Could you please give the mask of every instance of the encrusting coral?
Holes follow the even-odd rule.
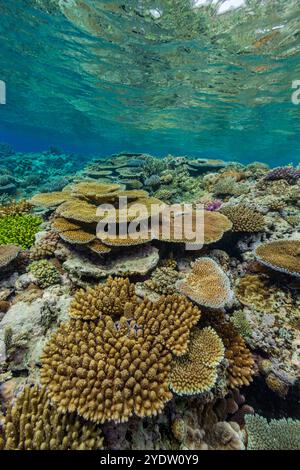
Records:
[[[194,262],[191,273],[186,276],[184,280],[179,280],[176,284],[180,292],[188,297],[199,305],[216,309],[222,308],[233,300],[233,293],[228,276],[226,274],[215,261],[207,257],[203,257]]]
[[[15,403],[8,407],[5,417],[2,432],[0,429],[0,450],[98,450],[103,448],[103,438],[100,429],[90,423],[85,422],[80,418],[74,414],[69,414],[61,415],[57,411],[50,403],[47,397],[46,388],[35,386],[34,387],[26,386],[24,390],[17,396]]]
[[[276,271],[282,272],[293,276],[300,277],[300,240],[279,240],[260,245],[256,250],[255,253],[257,260],[264,265]]]
[[[228,217],[228,219],[233,223],[232,230],[234,232],[246,232],[252,233],[261,232],[265,230],[266,223],[264,217],[261,213],[243,205],[229,205],[221,208],[220,211],[221,213]]]
[[[248,436],[248,441],[247,450],[300,450],[300,420],[287,419],[271,420],[269,423],[266,418],[258,415],[245,415],[246,429]]]
[[[171,390],[180,395],[191,395],[204,393],[210,391],[216,383],[217,377],[217,368],[224,357],[224,347],[222,341],[214,330],[210,326],[202,329],[196,328],[191,333],[189,347],[187,354],[181,357],[173,359],[171,366],[170,383]]]
[[[98,305],[95,290],[87,293],[87,304],[83,305],[84,295],[82,291],[71,306],[71,314],[79,316],[82,304],[85,318],[90,305],[93,311],[92,317],[101,316],[93,321],[71,319],[66,323],[62,324],[49,340],[42,355],[41,382],[47,387],[51,400],[57,405],[59,412],[76,411],[85,418],[98,422],[113,420],[117,422],[126,421],[134,414],[141,417],[154,415],[161,411],[172,396],[168,388],[172,355],[182,355],[187,351],[190,329],[199,321],[201,311],[183,297],[176,295],[161,298],[157,303],[145,301],[127,311],[128,301],[134,299],[133,291],[128,281],[115,280],[109,279],[108,286],[115,286],[115,295],[121,294],[120,302],[109,300],[107,306],[103,304],[104,296]],[[102,315],[103,311],[120,317],[115,323],[109,315]],[[103,285],[98,291],[103,292]]]

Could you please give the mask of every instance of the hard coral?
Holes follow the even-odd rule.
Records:
[[[30,264],[28,268],[29,272],[31,272],[37,280],[38,285],[42,287],[42,288],[46,288],[52,285],[57,284],[61,282],[61,278],[59,273],[53,264],[46,260],[38,260],[40,261],[35,261]]]
[[[191,395],[204,393],[210,391],[215,384],[217,379],[217,367],[224,357],[224,347],[222,341],[217,334],[212,328],[208,327],[201,330],[197,328],[191,334],[189,347],[187,355],[174,359],[171,366],[170,385],[171,390],[180,395]]]
[[[262,214],[246,206],[242,205],[230,205],[222,208],[220,211],[223,214],[233,223],[232,232],[246,232],[253,233],[260,232],[265,230],[265,220]]]
[[[248,443],[247,450],[300,450],[300,421],[289,419],[271,420],[269,423],[266,418],[258,415],[245,415],[246,429],[248,436]]]
[[[265,179],[270,181],[279,180],[285,180],[291,183],[295,183],[300,177],[300,171],[295,168],[291,166],[286,166],[288,167],[282,167],[276,168],[270,171],[265,177]]]
[[[9,244],[14,244],[20,246],[25,249],[30,248],[34,242],[36,232],[37,233],[42,220],[40,217],[29,214],[23,214],[25,215],[5,216],[0,219],[0,244],[8,245]]]
[[[103,448],[103,439],[100,430],[90,423],[86,423],[80,418],[75,415],[61,415],[57,411],[50,403],[47,397],[46,388],[32,387],[26,386],[24,390],[17,398],[15,403],[8,408],[4,421],[2,436],[0,430],[0,449],[9,450],[97,450]]]
[[[177,282],[177,286],[180,292],[185,295],[198,304],[203,306],[217,309],[223,307],[231,302],[233,297],[233,293],[230,284],[229,278],[214,260],[205,257],[196,260],[193,266],[192,272],[187,275],[185,279]]]
[[[100,318],[105,315],[109,315],[118,318],[122,315],[128,315],[128,319],[137,302],[134,284],[131,284],[128,279],[120,278],[115,278],[109,277],[106,283],[97,285],[96,287],[85,290],[82,289],[77,292],[70,306],[70,315],[72,318],[86,320],[95,320]]]
[[[264,265],[276,271],[282,272],[293,276],[300,277],[300,240],[280,240],[272,242],[263,244],[258,247],[255,252],[257,260]]]
[[[29,256],[31,260],[38,260],[47,258],[53,256],[55,251],[56,250],[59,238],[57,234],[54,232],[48,232],[46,235],[33,246],[31,247]]]
[[[15,215],[27,213],[31,211],[32,206],[28,201],[24,200],[16,202],[17,201],[15,201],[5,205],[0,206],[0,217],[4,217],[5,216],[10,215],[14,216]]]

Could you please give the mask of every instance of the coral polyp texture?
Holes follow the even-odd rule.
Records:
[[[224,357],[224,347],[222,341],[215,331],[209,327],[201,329],[197,328],[192,331],[190,338],[190,342],[187,354],[172,361],[170,379],[170,389],[179,395],[190,395],[201,394],[210,391],[216,383],[218,373],[217,369]]]
[[[131,284],[128,279],[120,278],[115,278],[109,277],[107,281],[103,284],[100,284],[93,288],[89,288],[86,290],[82,289],[77,292],[70,306],[70,315],[72,318],[86,320],[94,320],[98,319],[104,315],[110,315],[117,318],[123,315],[127,315],[129,319],[133,313],[133,309],[137,303],[137,299],[135,295],[135,288],[134,284]]]
[[[125,279],[109,279],[105,284],[76,294],[70,308],[71,316],[82,320],[73,319],[61,326],[46,346],[42,356],[41,380],[48,388],[51,399],[61,412],[76,411],[86,419],[98,422],[103,422],[108,420],[125,421],[134,414],[141,417],[154,415],[161,411],[172,395],[168,389],[168,380],[172,355],[182,355],[187,351],[190,330],[200,319],[200,310],[183,297],[178,295],[163,297],[156,303],[147,301],[137,304],[133,286]],[[115,323],[113,317],[118,318]]]
[[[132,322],[128,323],[125,317],[120,318],[119,323],[115,324],[111,318],[106,316],[97,321],[72,320],[60,326],[46,346],[42,356],[41,382],[47,386],[49,396],[60,412],[76,412],[83,417],[89,420],[101,423],[108,421],[122,422],[127,420],[134,414],[140,417],[155,415],[163,410],[164,406],[173,397],[168,388],[168,380],[172,355],[160,341],[152,334],[147,335]]]
[[[261,213],[246,206],[242,205],[229,205],[221,208],[221,213],[227,216],[232,223],[232,232],[242,232],[251,233],[262,232],[265,230],[266,224],[264,217]]]
[[[44,387],[35,386],[33,387],[26,386],[24,390],[17,397],[15,403],[9,406],[5,416],[2,430],[0,430],[0,450],[97,450],[103,448],[103,438],[100,429],[90,423],[85,422],[80,418],[74,414],[62,415],[51,405]]]
[[[256,250],[255,253],[257,260],[264,265],[274,270],[293,276],[300,277],[300,240],[279,240],[260,245]]]
[[[35,236],[39,229],[42,219],[38,216],[33,215],[29,214],[23,214],[21,215],[16,215],[12,216],[10,215],[0,218],[0,244],[6,245],[13,244],[21,247],[25,249],[29,248],[34,244]]]
[[[247,436],[248,434],[248,441],[247,450],[300,450],[300,420],[287,419],[271,420],[270,422],[264,417],[257,415],[246,415],[245,417]]]
[[[233,293],[228,276],[226,274],[213,259],[204,257],[195,261],[193,265],[192,270],[184,279],[177,282],[177,286],[180,292],[188,297],[199,305],[216,309],[223,308],[226,304],[230,304],[233,298]]]

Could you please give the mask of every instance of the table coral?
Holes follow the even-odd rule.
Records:
[[[256,250],[255,253],[257,260],[264,265],[276,271],[282,272],[293,276],[300,277],[300,240],[280,240],[260,245]]]
[[[189,348],[187,354],[181,357],[174,359],[171,366],[170,385],[171,390],[180,395],[191,395],[205,393],[212,389],[216,382],[217,378],[217,367],[224,358],[224,347],[222,341],[214,330],[210,326],[201,330],[197,328],[191,332]]]
[[[11,450],[98,450],[103,448],[103,440],[100,429],[90,423],[85,422],[75,414],[61,415],[57,411],[49,402],[45,388],[33,387],[26,386],[23,392],[18,395],[15,403],[9,406],[4,419],[3,429],[0,433],[0,449]]]
[[[228,276],[226,274],[215,261],[207,257],[203,257],[195,261],[193,265],[192,270],[184,279],[177,282],[177,286],[180,292],[188,297],[199,305],[216,309],[222,308],[231,302],[233,297],[233,293]]]

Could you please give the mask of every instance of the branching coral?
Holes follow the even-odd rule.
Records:
[[[8,215],[15,216],[13,215],[18,215],[30,212],[32,206],[28,201],[24,200],[16,202],[17,201],[15,201],[5,205],[1,205],[0,208],[0,217],[3,217]]]
[[[170,383],[171,390],[180,395],[191,395],[204,393],[210,391],[215,384],[217,379],[217,367],[224,357],[224,347],[222,341],[217,334],[212,328],[208,327],[201,330],[197,328],[191,334],[188,353],[182,357],[174,359],[171,366]]]
[[[225,215],[226,215],[233,225],[232,230],[234,232],[245,232],[254,233],[264,231],[266,225],[264,217],[261,213],[243,205],[230,205],[221,208],[220,212]]]
[[[61,412],[76,411],[85,418],[93,421],[102,422],[109,420],[126,421],[134,414],[141,417],[154,415],[161,411],[167,401],[173,396],[168,389],[168,381],[172,354],[181,355],[187,351],[190,329],[199,321],[200,311],[183,297],[177,295],[163,297],[156,304],[146,301],[136,305],[133,288],[127,280],[114,280],[110,279],[107,284],[93,290],[88,290],[86,296],[81,290],[71,306],[71,315],[86,318],[95,318],[94,321],[72,319],[59,327],[46,346],[42,356],[41,382],[48,387],[50,397]],[[119,300],[109,299],[107,303],[104,294],[112,289]],[[104,313],[120,318],[114,323],[113,318]],[[96,299],[100,293],[101,303]]]
[[[57,411],[50,403],[47,397],[46,388],[32,387],[26,386],[24,390],[17,398],[15,404],[9,406],[4,421],[2,436],[0,431],[0,449],[9,450],[97,450],[103,448],[103,439],[100,430],[94,425],[90,423],[86,423],[80,418],[75,415],[61,415]]]
[[[271,420],[269,423],[266,418],[258,415],[246,415],[245,418],[247,434],[248,434],[248,450],[300,450],[300,421],[288,419]]]
[[[8,245],[9,244],[14,244],[20,246],[25,249],[30,248],[34,242],[35,236],[39,229],[39,227],[42,221],[40,217],[29,214],[24,215],[6,216],[0,218],[0,244]]]
[[[177,286],[181,293],[187,296],[197,304],[216,309],[221,308],[232,301],[233,294],[228,277],[215,261],[207,257],[203,257],[195,261],[191,273],[188,274],[184,280],[177,282]]]
[[[152,273],[151,278],[145,281],[145,286],[149,289],[160,295],[169,295],[176,292],[175,282],[179,279],[179,272],[174,269],[173,267],[169,266],[163,266],[158,268]]]
[[[135,294],[135,289],[134,285],[130,283],[128,279],[120,278],[115,278],[109,277],[105,284],[100,284],[93,288],[88,288],[86,291],[82,289],[77,292],[70,306],[70,315],[72,318],[86,320],[95,320],[105,315],[110,315],[117,318],[125,314],[129,319],[137,302]]]
[[[52,285],[57,284],[61,282],[61,278],[59,272],[53,264],[46,260],[38,260],[40,261],[35,261],[30,264],[28,268],[29,272],[33,274],[37,280],[37,282],[42,288],[46,288]]]
[[[295,276],[300,277],[300,240],[280,240],[260,245],[256,250],[255,254],[258,261],[266,266],[271,268],[276,271],[282,272],[287,274]]]

